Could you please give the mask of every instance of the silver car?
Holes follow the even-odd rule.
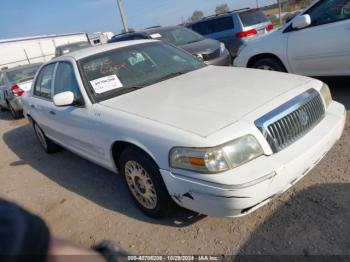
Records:
[[[21,118],[23,109],[22,106],[22,102],[21,98],[23,94],[31,90],[32,81],[37,71],[42,64],[40,63],[26,65],[0,71],[0,110],[9,109],[14,119]]]
[[[233,58],[236,56],[238,50],[246,41],[259,35],[265,34],[269,32],[273,29],[273,25],[267,16],[259,9],[240,9],[223,14],[206,17],[200,20],[186,25],[189,28],[208,38],[212,38],[224,43]]]

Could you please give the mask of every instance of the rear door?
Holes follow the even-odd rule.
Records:
[[[0,106],[5,107],[7,107],[5,100],[5,87],[6,89],[5,84],[4,73],[2,72],[0,72]]]
[[[193,24],[191,28],[195,31],[209,38],[215,39],[221,42],[223,42],[232,55],[234,55],[239,47],[236,42],[236,38],[234,29],[235,27],[232,15],[228,15],[230,16],[225,16],[219,17],[205,21],[200,22]]]
[[[47,136],[51,138],[55,136],[52,127],[52,119],[50,113],[50,107],[52,103],[52,93],[53,77],[56,66],[56,63],[52,63],[43,67],[40,71],[37,78],[33,89],[31,98],[28,103],[29,108],[31,117],[37,122]]]
[[[350,0],[324,0],[316,4],[304,13],[310,15],[312,24],[308,27],[300,30],[294,30],[288,33],[288,59],[294,73],[313,76],[340,75],[350,75]]]

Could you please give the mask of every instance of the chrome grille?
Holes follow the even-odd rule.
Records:
[[[266,138],[271,147],[274,152],[278,152],[293,143],[307,133],[311,129],[324,117],[325,113],[324,105],[320,95],[315,89],[309,89],[309,90],[296,97],[272,111],[255,121],[255,124]]]

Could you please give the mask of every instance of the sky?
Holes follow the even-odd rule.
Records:
[[[120,33],[122,26],[117,7],[116,0],[0,0],[0,39],[38,35],[80,32],[109,32]],[[213,14],[216,6],[220,4],[227,3],[231,9],[236,9],[248,7],[256,7],[256,0],[122,0],[124,7],[129,28],[132,28],[136,30],[155,25],[166,25],[179,24],[182,20],[187,19],[191,16],[194,10],[199,10],[203,11],[205,15]],[[258,0],[261,6],[276,3],[276,0]]]

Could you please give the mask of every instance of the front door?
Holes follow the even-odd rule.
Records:
[[[59,107],[52,103],[49,111],[54,121],[52,123],[54,131],[54,135],[58,142],[66,146],[73,151],[84,156],[85,157],[96,161],[103,153],[100,149],[93,144],[95,140],[91,128],[91,121],[89,109],[85,107],[83,98],[79,86],[77,82],[72,64],[68,62],[59,62],[55,75],[53,95],[68,91],[73,92],[75,99],[74,105]]]
[[[300,30],[294,30],[288,33],[288,58],[293,73],[312,76],[339,75],[350,75],[350,0],[325,0],[318,3],[304,13],[309,14],[311,18],[311,26]]]

